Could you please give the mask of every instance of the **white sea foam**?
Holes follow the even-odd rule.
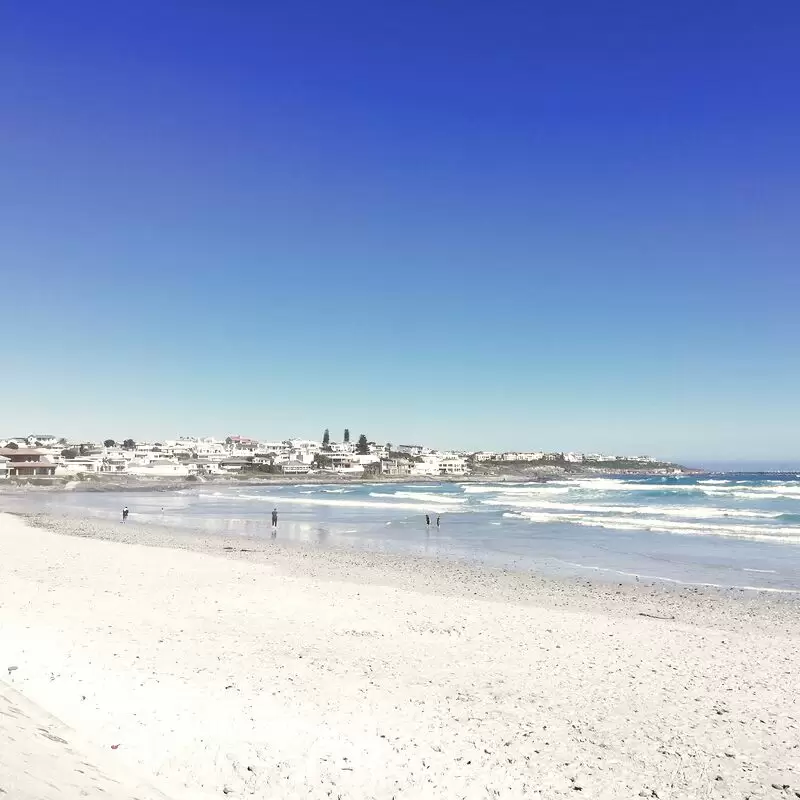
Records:
[[[694,492],[700,491],[700,487],[694,484],[663,484],[641,483],[616,479],[593,478],[573,481],[581,489],[596,492],[633,492],[637,491],[648,492],[664,492],[668,491],[677,493]]]
[[[466,495],[479,494],[521,495],[564,494],[570,492],[570,487],[566,486],[555,486],[548,484],[536,484],[534,485],[498,486],[465,486],[464,491]]]
[[[782,499],[800,501],[800,488],[791,487],[779,488],[753,487],[737,486],[728,488],[709,488],[705,489],[705,494],[710,497],[731,498],[750,500],[767,500]]]
[[[577,513],[558,513],[539,511],[521,511],[519,512],[506,512],[503,516],[526,519],[536,523],[548,523],[565,522],[586,527],[600,527],[609,529],[631,531],[646,531],[687,535],[709,535],[763,541],[800,543],[800,526],[790,527],[770,527],[747,525],[719,525],[697,522],[689,522],[652,518],[638,518],[633,515],[622,517],[588,516]]]
[[[777,570],[770,570],[751,568],[743,568],[743,571],[748,572],[758,573],[777,574]]]
[[[725,526],[653,519],[611,518],[596,517],[592,518],[576,519],[569,520],[577,525],[609,528],[630,531],[643,530],[684,535],[710,535],[759,541],[764,541],[800,543],[800,527],[772,527],[768,528],[757,526],[735,525]]]
[[[443,503],[448,504],[463,504],[468,502],[468,499],[457,495],[419,492],[396,491],[391,493],[379,492],[371,492],[370,497],[388,498],[393,497],[405,499],[416,500],[439,504]]]
[[[524,500],[504,498],[480,500],[481,505],[521,508],[540,509],[563,512],[576,512],[580,514],[619,514],[642,515],[651,514],[690,519],[731,518],[776,519],[782,515],[778,512],[769,512],[697,506],[613,505],[595,505],[580,503],[565,503],[543,500]]]

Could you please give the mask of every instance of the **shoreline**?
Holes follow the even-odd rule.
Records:
[[[534,468],[529,471],[512,469],[507,472],[458,475],[424,476],[357,476],[334,474],[289,475],[258,473],[220,475],[191,478],[147,477],[109,474],[85,476],[61,476],[49,478],[8,478],[0,483],[0,495],[6,490],[60,490],[81,492],[142,491],[178,491],[200,487],[219,486],[247,487],[267,485],[319,485],[422,484],[426,485],[443,484],[506,483],[522,484],[604,477],[676,478],[712,474],[704,470],[687,469],[679,475],[667,475],[659,471],[635,470],[587,469],[571,471],[554,468]]]
[[[603,578],[591,571],[581,576],[555,575],[530,569],[490,565],[476,558],[381,551],[336,544],[305,542],[239,533],[208,533],[194,528],[127,521],[124,525],[117,521],[68,513],[4,511],[0,513],[21,519],[28,525],[64,536],[93,539],[127,545],[183,550],[209,556],[268,566],[286,577],[300,577],[383,586],[404,591],[444,593],[449,596],[497,602],[515,602],[560,607],[568,603],[577,608],[590,608],[612,614],[630,602],[643,603],[643,609],[670,608],[675,602],[712,602],[725,620],[732,612],[728,609],[746,608],[749,615],[761,606],[773,608],[786,605],[796,612],[800,624],[800,589],[778,590],[766,588],[684,583],[644,576],[635,581]],[[449,580],[454,573],[460,577],[456,582]]]
[[[548,578],[439,559],[297,545],[239,536],[211,536],[151,526],[33,515],[0,514],[0,561],[4,576],[0,609],[0,667],[19,666],[8,676],[15,689],[106,753],[118,742],[113,758],[174,800],[247,796],[285,798],[301,796],[482,798],[519,796],[612,798],[646,796],[670,799],[776,796],[773,783],[798,789],[800,722],[794,667],[800,657],[800,604],[785,597],[723,590],[675,589],[643,583],[617,586],[582,580]]]

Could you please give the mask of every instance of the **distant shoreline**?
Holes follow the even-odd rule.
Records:
[[[685,470],[678,475],[666,475],[661,471],[634,470],[586,469],[571,471],[537,469],[529,472],[520,471],[463,475],[421,476],[354,476],[331,473],[322,474],[290,475],[255,473],[221,475],[192,478],[149,477],[108,474],[78,478],[74,476],[46,478],[8,479],[0,483],[0,491],[41,490],[88,492],[127,491],[178,491],[207,486],[242,486],[318,484],[366,485],[371,484],[427,484],[434,485],[446,483],[545,483],[557,480],[568,480],[595,477],[621,476],[628,477],[676,477],[709,474],[704,470]]]

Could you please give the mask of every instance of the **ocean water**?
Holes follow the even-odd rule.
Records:
[[[37,507],[117,519],[123,504],[131,509],[131,520],[220,532],[270,537],[270,513],[276,507],[279,514],[278,537],[287,540],[467,559],[495,565],[554,574],[583,575],[610,581],[648,580],[800,593],[800,473],[771,474],[724,473],[673,478],[603,477],[537,483],[389,484],[226,486],[210,483],[180,492],[40,492],[34,497]],[[34,498],[29,496],[18,501],[28,506]]]

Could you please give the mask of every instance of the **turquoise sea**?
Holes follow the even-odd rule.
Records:
[[[475,560],[486,563],[553,574],[585,575],[606,580],[652,580],[776,591],[800,591],[800,473],[761,474],[721,473],[687,477],[596,477],[540,483],[511,482],[236,486],[208,483],[180,492],[43,492],[16,498],[18,505],[117,519],[122,505],[130,506],[132,521],[269,537],[271,509],[278,508],[278,536],[283,540]]]

